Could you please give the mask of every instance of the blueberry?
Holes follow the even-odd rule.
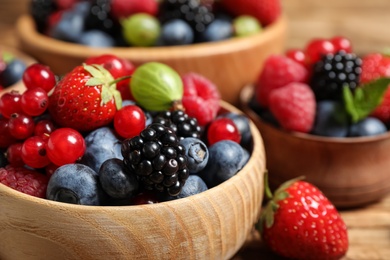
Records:
[[[233,35],[233,27],[231,21],[230,21],[226,19],[220,19],[218,18],[208,25],[202,36],[203,41],[209,42],[214,41],[218,41],[228,39],[232,37]]]
[[[77,42],[84,45],[91,47],[113,47],[115,44],[115,40],[108,34],[102,31],[94,29],[86,32],[82,33],[80,38]]]
[[[135,174],[130,174],[126,171],[124,167],[123,160],[113,158],[105,161],[101,166],[99,173],[99,180],[102,187],[105,192],[111,197],[119,199],[123,199],[130,198],[135,195],[138,190],[138,186],[139,186],[137,178]]]
[[[383,122],[376,118],[372,117],[368,117],[358,122],[351,125],[349,131],[349,135],[350,137],[371,136],[382,134],[387,132],[387,129]]]
[[[209,154],[207,146],[200,140],[196,138],[190,137],[188,137],[181,140],[179,144],[182,144],[186,150],[187,164],[187,166],[190,172],[190,174],[194,174],[202,170],[207,164],[209,158]]]
[[[75,163],[77,164],[66,164],[56,169],[49,181],[46,194],[47,199],[67,203],[85,205],[100,205],[100,199],[101,189],[99,185],[97,173],[86,165]]]
[[[197,175],[190,175],[186,181],[180,193],[177,197],[178,198],[183,198],[188,197],[193,195],[198,194],[204,191],[208,190],[208,188],[205,182]]]
[[[22,60],[17,58],[13,58],[7,65],[5,69],[0,73],[0,84],[4,87],[8,87],[12,85],[22,79],[23,74],[26,68],[26,63]]]
[[[205,182],[208,187],[211,188],[229,179],[239,172],[243,168],[247,162],[249,158],[248,154],[238,143],[228,140],[224,140],[216,143],[209,147],[209,159],[207,164],[205,168],[200,172],[198,174]]]
[[[89,14],[89,12],[91,7],[91,3],[88,1],[83,1],[75,3],[72,9],[75,10],[73,11],[79,13],[85,17]]]
[[[84,28],[84,23],[85,15],[81,12],[70,10],[64,12],[61,17],[59,21],[52,29],[49,34],[52,37],[59,40],[74,42],[78,42],[83,32]]]
[[[191,44],[194,40],[194,33],[192,29],[184,20],[178,19],[173,19],[163,24],[162,29],[161,35],[162,45],[182,45]]]
[[[102,164],[107,160],[113,158],[123,159],[121,152],[121,142],[115,134],[114,130],[109,127],[102,127],[95,130],[90,133],[85,137],[86,149],[85,153],[80,162],[81,163],[86,165],[93,169],[94,171],[98,172]]]
[[[347,114],[343,106],[340,102],[329,100],[321,101],[317,102],[316,115],[315,122],[312,130],[312,134],[316,135],[332,137],[346,137],[348,133],[349,122]]]
[[[250,127],[250,122],[247,116],[240,114],[232,112],[229,112],[222,114],[221,117],[226,117],[232,119],[235,124],[237,127],[241,135],[241,140],[240,144],[245,147],[248,147],[250,144],[252,139],[252,135]]]

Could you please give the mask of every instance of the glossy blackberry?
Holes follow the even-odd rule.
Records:
[[[159,113],[154,116],[153,121],[154,123],[158,123],[162,124],[167,127],[171,128],[176,134],[179,139],[180,140],[186,137],[190,137],[199,138],[201,133],[201,128],[198,124],[196,119],[188,116],[183,110],[177,110],[173,111],[164,111]]]
[[[122,144],[122,153],[127,170],[135,173],[144,189],[149,190],[156,191],[167,194],[171,196],[175,196],[179,194],[183,186],[189,175],[189,171],[187,165],[187,160],[185,156],[185,149],[180,143],[175,133],[169,128],[157,123],[152,123],[140,133],[140,135],[130,139],[125,140]]]
[[[215,19],[214,14],[210,5],[206,5],[202,4],[200,0],[165,0],[160,4],[159,13],[159,20],[163,23],[170,20],[175,19],[181,19],[186,21],[191,27],[194,31],[195,37],[196,42],[206,29],[206,27]]]
[[[29,7],[29,11],[35,22],[37,27],[38,32],[44,32],[47,26],[47,22],[49,17],[53,12],[57,10],[57,5],[55,0],[32,0],[30,3]]]
[[[322,57],[323,58],[313,65],[313,72],[310,84],[315,94],[317,100],[327,100],[325,99],[336,100],[342,98],[343,93],[342,89],[344,85],[348,85],[351,90],[354,90],[359,84],[362,61],[356,54],[341,51],[335,54],[328,54]]]
[[[111,7],[111,0],[91,0],[91,6],[88,14],[85,20],[85,31],[89,30],[96,29],[103,31],[111,35],[116,34],[118,30],[118,24],[112,19],[110,15]]]

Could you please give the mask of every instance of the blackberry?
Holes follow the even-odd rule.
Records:
[[[324,100],[328,99],[333,100],[338,100],[342,98],[343,86],[347,84],[352,91],[359,85],[362,61],[356,54],[341,51],[335,54],[328,54],[324,56],[317,62],[313,66],[313,73],[311,79],[310,85],[314,92],[317,100]]]
[[[110,12],[111,10],[111,0],[91,0],[91,6],[88,14],[85,19],[85,31],[90,30],[97,29],[102,31],[111,35],[116,35],[119,27],[115,20],[111,18]]]
[[[140,133],[140,135],[124,141],[121,148],[124,164],[127,170],[136,174],[142,187],[147,190],[156,191],[172,196],[176,196],[180,193],[183,186],[189,175],[189,171],[187,165],[187,159],[185,155],[185,148],[180,143],[175,133],[169,128],[157,123],[152,123]]]
[[[35,22],[37,30],[42,33],[44,32],[47,26],[48,19],[51,14],[55,11],[57,10],[57,5],[55,0],[32,0],[30,3],[29,7],[29,11]]]
[[[214,14],[210,5],[202,4],[200,0],[165,0],[160,4],[159,11],[159,19],[162,24],[170,20],[175,19],[181,19],[185,21],[190,25],[194,32],[195,37],[195,41],[200,41],[200,38],[207,27],[215,18]]]
[[[196,118],[189,117],[183,110],[177,110],[173,111],[164,111],[159,113],[155,115],[153,119],[153,123],[159,123],[167,127],[171,128],[176,135],[181,140],[186,137],[200,138],[201,128],[198,124]]]

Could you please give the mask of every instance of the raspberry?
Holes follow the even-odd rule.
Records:
[[[45,198],[46,191],[49,178],[47,176],[40,173],[36,171],[27,169],[23,167],[16,167],[8,165],[3,168],[0,168],[0,183],[5,185],[20,192],[30,195],[41,198]]]
[[[268,57],[264,64],[264,68],[260,74],[256,86],[256,99],[258,103],[265,107],[269,107],[269,96],[272,90],[280,88],[292,82],[306,82],[308,77],[308,72],[306,68],[302,65],[291,59],[282,55],[272,55]]]
[[[152,15],[157,15],[158,9],[158,5],[157,1],[153,0],[144,0],[140,1],[138,0],[111,0],[111,13],[113,17],[119,21],[123,18],[126,18],[134,14],[139,13],[146,13]]]
[[[316,104],[314,94],[311,88],[307,84],[301,83],[291,83],[286,86],[272,91],[269,98],[270,102],[270,110],[283,128],[287,130],[308,133],[312,128],[314,123]]]
[[[182,102],[186,112],[189,116],[197,119],[200,126],[204,126],[213,120],[216,116],[220,107],[219,105],[220,99],[220,95],[218,90],[216,86],[210,80],[199,74],[195,73],[189,73],[182,76],[184,90]]]
[[[378,53],[374,53],[365,56],[362,60],[362,64],[361,83],[366,83],[381,77],[390,77],[390,58]],[[390,123],[390,88],[388,88],[384,94],[382,103],[372,112],[372,116],[376,117],[385,123]]]

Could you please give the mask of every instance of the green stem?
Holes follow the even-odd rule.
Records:
[[[112,80],[114,81],[109,82],[109,86],[110,86],[124,80],[128,79],[132,77],[133,76],[129,75],[127,76],[119,77],[119,78]]]
[[[266,171],[264,175],[264,182],[265,194],[268,199],[272,199],[273,197],[273,195],[269,186],[269,184],[268,171]]]

